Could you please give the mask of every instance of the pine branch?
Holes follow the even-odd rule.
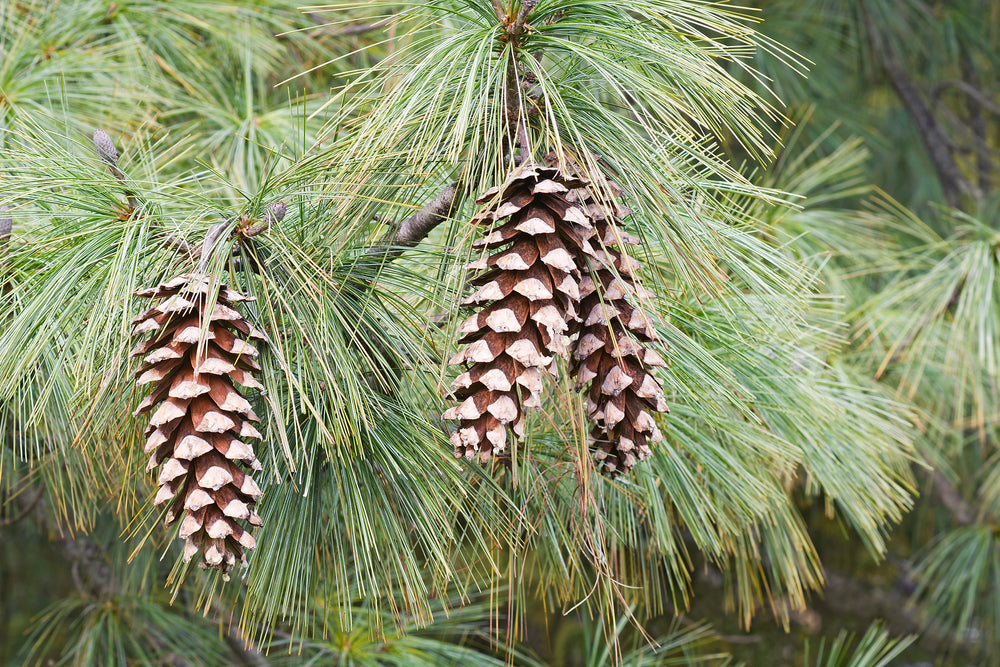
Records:
[[[9,212],[9,207],[3,204],[0,208],[0,269],[6,259],[8,248],[12,231],[12,217]]]
[[[522,0],[521,7],[515,20],[508,30],[509,34],[515,38],[525,33],[527,27],[526,20],[529,13],[533,10],[537,3],[537,0]]]
[[[445,188],[419,211],[402,222],[367,251],[368,257],[380,257],[383,262],[389,262],[398,258],[406,248],[414,247],[447,218],[457,205],[460,198],[459,182],[453,182]]]
[[[493,8],[499,21],[504,22],[506,17],[506,12],[501,0],[490,0],[491,5]]]
[[[184,239],[168,234],[162,241],[163,247],[174,250],[192,260],[200,258],[199,266],[205,267],[211,250],[219,239],[229,223],[218,223],[210,228],[205,240],[200,247],[193,245]],[[104,130],[98,129],[93,133],[93,144],[98,155],[106,164],[111,174],[124,186],[126,182],[125,175],[118,166],[119,155],[115,146],[109,135]],[[249,238],[259,235],[284,218],[287,208],[286,201],[277,201],[268,206],[262,222],[239,231],[240,237]],[[6,245],[6,238],[9,234],[9,215],[5,218],[0,215],[0,260],[2,260]],[[138,200],[135,192],[126,187],[125,192],[129,216],[138,209]],[[4,235],[4,220],[8,222],[7,235]]]
[[[93,135],[93,144],[98,155],[107,165],[110,173],[124,186],[126,186],[126,179],[125,175],[118,166],[119,155],[115,146],[109,135],[103,129],[97,129]],[[198,256],[198,250],[183,239],[169,235],[162,240],[165,248],[172,249],[193,259]],[[137,194],[128,187],[124,187],[124,192],[127,204],[127,212],[130,217],[135,214],[139,207]]]
[[[390,24],[396,17],[392,16],[375,22],[351,24],[334,30],[324,31],[326,35],[333,36],[355,36],[378,30]]]
[[[525,116],[527,112],[522,112],[522,80],[526,81],[526,77],[519,71],[517,54],[520,49],[520,37],[526,33],[529,27],[526,22],[528,14],[532,11],[537,4],[537,0],[523,0],[520,9],[514,21],[507,28],[507,35],[514,47],[511,54],[508,66],[506,84],[507,110],[511,142],[520,145],[520,160],[522,164],[530,160],[531,153]]]
[[[917,126],[939,179],[946,202],[953,208],[958,208],[961,195],[974,193],[974,189],[959,169],[949,148],[949,144],[939,124],[921,97],[915,86],[906,73],[897,55],[888,41],[882,38],[866,10],[862,6],[861,11],[869,39],[874,47],[880,46],[883,56],[883,68],[890,83]]]
[[[126,186],[126,180],[125,175],[118,166],[119,155],[109,135],[103,129],[97,129],[92,136],[95,149],[99,156],[107,165],[110,173],[124,186]],[[138,200],[135,192],[127,187],[124,188],[129,215],[133,213],[138,209]]]
[[[964,499],[957,489],[951,483],[944,474],[936,470],[932,477],[934,488],[951,517],[959,525],[970,525],[974,523],[976,512]]]
[[[976,140],[976,146],[985,148],[989,145],[985,121],[983,117],[983,110],[1000,113],[1000,108],[989,103],[974,85],[978,78],[975,66],[967,48],[962,48],[960,61],[963,79],[961,89],[967,94],[967,106],[972,130]],[[978,186],[982,194],[990,191],[990,177],[994,167],[991,157],[992,152],[983,151],[977,154],[977,172]],[[971,89],[972,93],[965,89]]]
[[[946,88],[956,88],[977,104],[978,107],[996,116],[1000,116],[1000,106],[992,102],[986,94],[979,88],[967,81],[951,79],[939,82],[932,90],[932,98],[939,99]],[[966,73],[971,75],[971,71]]]
[[[26,503],[21,502],[21,507],[18,513],[14,516],[0,521],[0,528],[11,526],[19,522],[32,512],[42,498],[44,490],[44,485],[39,484],[34,496],[31,500]]]
[[[93,540],[82,534],[74,535],[55,517],[50,517],[47,504],[43,499],[44,487],[40,482],[31,499],[25,498],[23,493],[14,498],[19,508],[19,520],[33,513],[36,521],[47,532],[52,533],[58,536],[54,543],[70,566],[73,581],[80,594],[103,598],[109,597],[120,589],[119,582],[115,579],[109,562],[103,551]],[[28,481],[24,490],[35,485]]]
[[[945,199],[950,206],[958,208],[961,194],[971,192],[971,185],[960,172],[948,147],[948,142],[936,120],[929,110],[912,83],[894,57],[887,54],[885,68],[890,83],[916,123],[940,181]]]
[[[381,266],[400,257],[405,249],[416,246],[442,222],[447,219],[463,195],[460,183],[456,181],[446,187],[432,199],[419,211],[397,225],[378,242],[366,251],[367,265]],[[398,378],[404,367],[405,354],[397,350],[392,350],[382,343],[382,337],[361,326],[359,330],[360,337],[352,337],[352,345],[370,345],[377,356],[389,362],[386,369],[391,376]],[[374,376],[364,378],[369,386],[382,393],[392,393],[392,388]],[[359,289],[367,289],[371,287],[371,277],[367,276],[359,284]]]
[[[272,224],[276,224],[283,219],[287,211],[287,205],[285,201],[276,201],[269,205],[264,214],[263,221],[240,232],[240,235],[245,238],[250,238],[258,235],[269,229]]]

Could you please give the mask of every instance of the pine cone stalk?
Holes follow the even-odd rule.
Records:
[[[461,420],[458,429],[451,435],[456,457],[479,458],[482,463],[505,450],[508,429],[517,440],[524,436],[524,408],[539,407],[543,370],[554,374],[554,355],[567,356],[567,335],[577,319],[581,259],[594,253],[588,240],[595,234],[587,214],[567,198],[573,190],[587,184],[555,169],[528,163],[517,169],[502,187],[485,192],[476,202],[487,207],[472,222],[485,227],[484,236],[473,244],[489,253],[467,267],[476,273],[470,282],[479,288],[460,305],[480,309],[460,325],[460,344],[467,345],[449,363],[469,365],[452,385],[454,395],[461,403],[443,413],[446,420]]]
[[[144,360],[137,372],[137,386],[152,385],[151,393],[140,403],[135,415],[152,412],[146,432],[145,452],[151,455],[147,470],[160,469],[154,505],[171,502],[165,516],[167,525],[180,521],[179,537],[185,541],[184,558],[186,562],[201,552],[201,565],[227,573],[237,561],[246,562],[245,551],[257,545],[246,524],[259,527],[261,520],[254,507],[262,492],[247,470],[262,470],[248,439],[262,437],[252,423],[260,420],[234,384],[260,390],[264,389],[251,373],[261,370],[255,359],[259,352],[247,339],[266,340],[264,334],[251,325],[233,305],[253,299],[221,285],[214,305],[208,310],[212,286],[209,276],[189,272],[155,287],[138,291],[137,297],[160,299],[160,303],[134,319],[133,335],[151,334],[130,353]]]
[[[633,212],[618,202],[622,190],[615,184],[607,180],[600,188],[581,189],[571,194],[570,199],[585,208],[593,221],[596,232],[595,248],[597,257],[590,274],[582,277],[580,285],[582,327],[574,346],[571,371],[576,377],[578,391],[587,388],[586,410],[593,425],[591,433],[593,456],[602,470],[611,475],[627,472],[651,454],[650,443],[661,441],[662,437],[652,413],[668,411],[661,384],[652,373],[652,367],[665,366],[664,360],[648,345],[658,338],[649,319],[638,304],[651,294],[634,281],[641,264],[623,251],[625,246],[638,244],[638,240],[622,230],[622,219]]]

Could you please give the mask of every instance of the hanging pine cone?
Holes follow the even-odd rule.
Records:
[[[262,521],[253,508],[262,491],[244,468],[262,469],[246,439],[262,437],[252,423],[260,420],[233,383],[260,390],[264,389],[250,373],[261,369],[254,359],[259,351],[244,338],[266,340],[264,334],[252,326],[232,305],[252,299],[222,285],[210,313],[207,304],[211,289],[210,278],[199,273],[187,273],[153,288],[137,291],[139,297],[163,300],[134,320],[133,335],[153,334],[133,349],[132,357],[143,356],[136,385],[152,384],[153,389],[136,410],[137,415],[155,409],[146,432],[145,452],[151,455],[147,471],[160,466],[155,506],[173,500],[165,516],[168,526],[182,518],[178,536],[185,540],[184,561],[202,551],[202,565],[228,572],[237,560],[246,563],[244,549],[254,549],[256,542],[241,520],[258,527]]]
[[[470,270],[480,272],[470,281],[480,288],[461,304],[482,309],[459,325],[460,343],[468,345],[449,362],[470,365],[453,383],[454,396],[462,403],[443,413],[446,420],[462,420],[452,436],[456,457],[479,458],[484,463],[504,450],[509,428],[517,439],[524,435],[523,408],[540,407],[541,370],[553,372],[553,355],[566,355],[566,336],[577,317],[581,258],[593,253],[588,240],[595,233],[585,212],[566,198],[571,191],[586,184],[582,180],[569,178],[557,169],[527,164],[516,170],[503,187],[487,191],[476,202],[490,205],[472,221],[489,229],[474,245],[492,253],[468,265]]]
[[[571,194],[569,198],[584,207],[593,221],[601,247],[594,241],[596,257],[590,274],[582,277],[580,285],[582,329],[574,347],[571,371],[576,377],[578,391],[589,385],[586,408],[592,423],[592,452],[602,469],[609,474],[628,472],[636,463],[652,454],[648,443],[663,440],[651,413],[668,411],[661,384],[651,372],[651,367],[666,365],[663,359],[647,345],[657,337],[647,316],[637,304],[650,294],[633,280],[642,265],[622,251],[623,246],[636,245],[639,241],[623,231],[621,219],[633,212],[617,202],[622,189],[608,180],[601,188],[581,189]]]

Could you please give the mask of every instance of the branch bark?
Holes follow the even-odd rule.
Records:
[[[325,31],[326,34],[332,36],[355,36],[378,30],[390,24],[396,17],[392,16],[375,22],[352,24],[336,29]]]
[[[948,146],[948,142],[935,118],[921,97],[915,86],[906,73],[897,55],[890,44],[883,38],[862,5],[861,12],[868,36],[873,48],[879,49],[883,55],[883,68],[890,84],[916,124],[927,149],[941,185],[945,200],[952,208],[958,208],[962,194],[973,195],[974,191],[973,187],[960,171]]]
[[[37,506],[43,495],[44,489],[44,484],[39,484],[34,496],[32,499],[26,502],[20,502],[19,512],[14,516],[8,519],[0,520],[0,528],[11,526],[23,520]]]
[[[529,13],[533,10],[537,3],[537,0],[522,0],[521,8],[514,22],[509,31],[512,36],[517,37],[526,32],[526,20]]]
[[[12,217],[9,213],[9,208],[7,205],[0,206],[0,269],[6,259],[10,238],[12,231]]]
[[[506,13],[501,1],[502,0],[490,0],[492,6],[496,14],[498,20],[502,22],[506,19]]]
[[[987,111],[996,116],[1000,116],[1000,106],[992,102],[982,90],[967,81],[950,79],[939,82],[933,89],[931,97],[938,99],[946,88],[956,88],[972,100],[982,109]]]
[[[971,128],[976,139],[976,144],[979,148],[988,146],[987,134],[983,111],[991,106],[984,105],[984,96],[971,94],[966,88],[978,93],[976,86],[978,77],[975,66],[967,48],[962,48],[960,61],[963,80],[961,88],[967,95],[966,102],[969,115]],[[977,154],[977,177],[978,185],[981,195],[990,191],[990,178],[993,168],[993,164],[989,153],[981,152]]]
[[[912,83],[892,56],[887,55],[885,67],[889,81],[906,107],[918,128],[939,179],[946,202],[953,207],[958,207],[961,195],[972,191],[971,185],[960,172],[948,147],[948,142],[935,118],[930,112]]]
[[[932,478],[934,488],[951,517],[956,523],[964,526],[974,524],[976,512],[964,499],[960,493],[951,483],[944,474],[935,469]]]
[[[366,255],[370,257],[379,257],[384,262],[390,262],[399,257],[406,248],[415,246],[448,217],[458,203],[460,189],[458,181],[447,186],[418,212],[402,222],[367,251]]]

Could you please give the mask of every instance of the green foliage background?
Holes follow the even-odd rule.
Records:
[[[233,3],[79,0],[0,2],[0,201],[14,225],[0,252],[0,655],[7,664],[702,664],[885,665],[930,658],[943,664],[1000,661],[1000,455],[997,448],[1000,297],[997,167],[1000,10],[988,1],[768,0],[743,9],[695,0],[542,0],[526,7],[529,30],[511,39],[504,26],[522,4],[484,0],[343,3],[305,9],[284,0]],[[625,190],[663,356],[670,413],[659,421],[666,441],[627,477],[603,479],[588,460],[586,415],[563,370],[506,467],[455,461],[441,419],[473,231],[474,194],[501,183],[513,165],[505,134],[507,105],[521,105],[534,158],[553,148],[582,151],[585,171],[611,171]],[[211,224],[257,221],[277,199],[289,203],[285,220],[250,241],[216,247],[212,273],[258,298],[251,315],[274,340],[262,377],[264,525],[248,568],[228,582],[179,562],[179,546],[151,506],[128,351],[135,290],[187,270],[192,259],[164,241],[200,242]],[[455,181],[461,194],[444,222],[397,259],[375,251],[402,221]],[[124,182],[110,174],[89,140],[97,128],[114,138]],[[532,73],[512,90],[509,72]]]

